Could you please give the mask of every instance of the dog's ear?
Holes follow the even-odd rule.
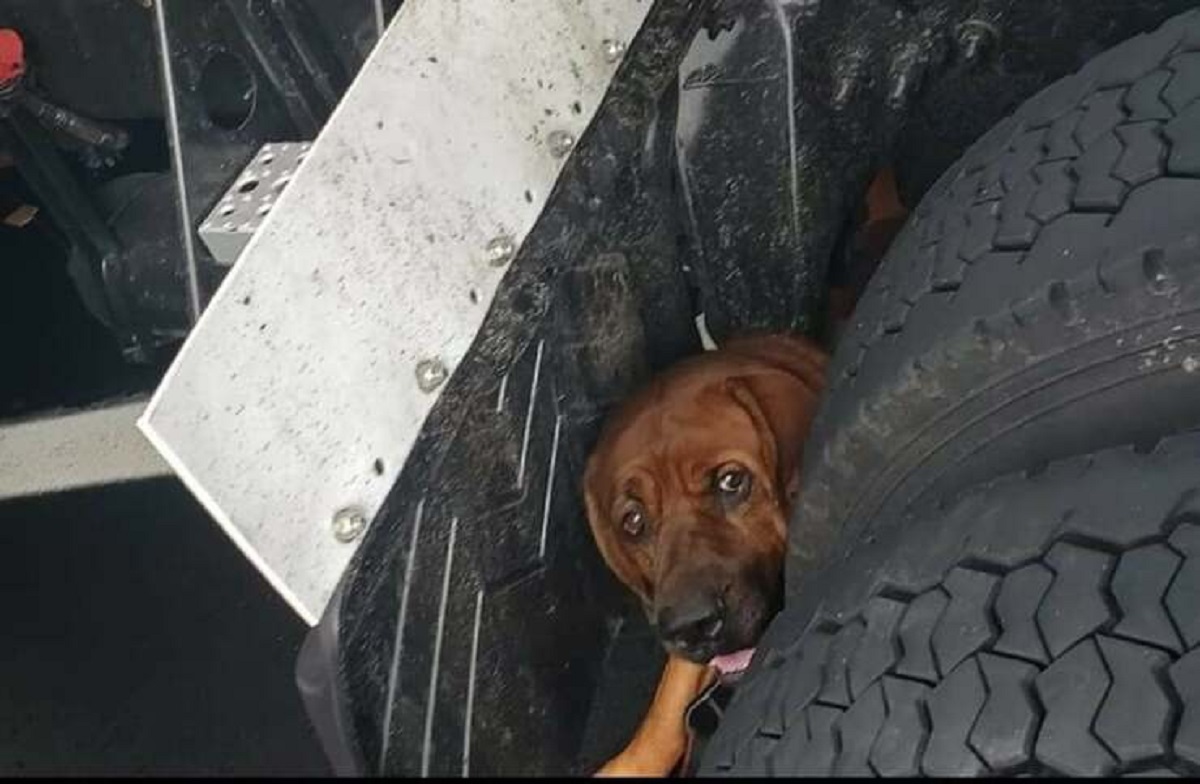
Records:
[[[807,379],[782,369],[769,367],[762,370],[733,377],[726,382],[726,388],[733,399],[750,415],[763,446],[763,456],[766,463],[774,471],[781,502],[790,508],[799,489],[799,481],[804,444],[817,408],[820,389],[814,389]]]

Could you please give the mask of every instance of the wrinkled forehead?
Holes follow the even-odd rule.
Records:
[[[761,450],[758,434],[749,413],[729,394],[723,383],[681,384],[662,390],[662,394],[638,401],[635,413],[622,419],[610,442],[607,475],[616,490],[632,477],[644,476],[661,480],[668,474],[686,475],[711,469],[721,462],[756,460]]]

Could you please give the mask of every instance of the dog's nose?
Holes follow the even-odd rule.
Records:
[[[712,597],[698,596],[691,596],[680,602],[665,606],[660,609],[657,616],[657,625],[664,640],[685,650],[694,650],[716,640],[724,626],[724,609],[719,601]]]

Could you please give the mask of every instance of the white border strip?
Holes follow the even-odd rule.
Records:
[[[469,777],[470,756],[474,703],[477,675],[477,664],[483,606],[485,597],[485,593],[482,588],[477,591],[473,628],[468,681],[468,690],[466,699],[465,710],[462,767],[462,778]]]
[[[399,683],[400,669],[411,589],[415,577],[416,559],[423,516],[425,499],[423,497],[418,503],[415,513],[399,607],[393,644],[392,661],[390,666],[387,691],[387,703],[385,708],[379,765],[379,775],[384,775],[389,753],[392,734],[393,711],[397,698],[395,693]]]
[[[451,522],[447,546],[433,655],[426,709],[421,770],[421,777],[428,777],[430,768],[433,739],[433,730],[437,700],[437,691],[440,669],[440,658],[442,650],[449,597],[458,523],[458,518],[454,517]]]
[[[138,431],[136,422],[145,405],[145,400],[135,400],[84,410],[39,417],[0,425],[0,499],[61,492],[82,488],[171,475],[170,467]]]

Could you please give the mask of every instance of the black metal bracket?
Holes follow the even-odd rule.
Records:
[[[123,349],[131,359],[143,359],[142,348],[145,342],[131,326],[132,321],[124,301],[120,244],[100,215],[91,199],[82,189],[64,161],[62,154],[35,116],[29,113],[26,101],[0,103],[0,139],[9,150],[20,173],[42,202],[71,247],[68,271],[75,283],[85,306],[95,318],[114,332]]]

